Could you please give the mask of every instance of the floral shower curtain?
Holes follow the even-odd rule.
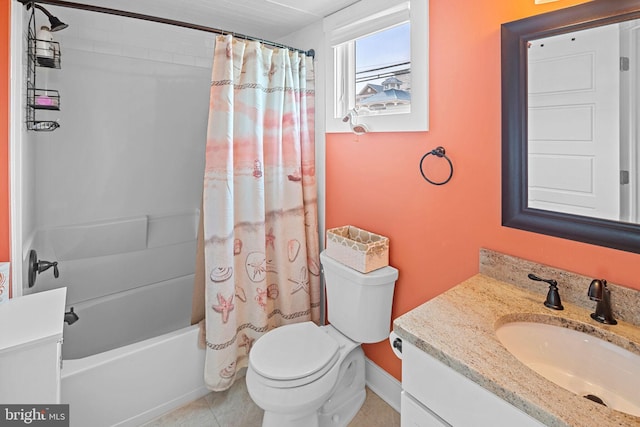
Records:
[[[203,205],[206,279],[205,299],[206,343],[205,381],[211,390],[225,390],[233,383],[237,370],[248,365],[248,355],[254,341],[268,331],[280,325],[308,320],[319,321],[320,297],[320,274],[314,146],[314,89],[313,58],[287,49],[269,49],[259,43],[236,40],[231,36],[217,36],[213,64],[207,139]]]

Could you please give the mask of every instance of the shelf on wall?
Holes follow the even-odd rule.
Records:
[[[31,108],[45,110],[60,110],[60,96],[58,91],[49,89],[27,88],[27,103]]]
[[[37,131],[52,131],[60,127],[60,124],[56,121],[47,121],[33,120],[31,121],[27,121],[27,129]]]
[[[36,39],[36,38],[29,37],[29,50],[28,54],[30,60],[38,67],[60,69],[61,67],[61,56],[60,43],[53,41]]]
[[[35,33],[35,8],[33,8],[29,22],[27,34],[27,64],[26,97],[26,126],[28,130],[41,131],[52,131],[60,127],[58,121],[36,119],[36,112],[41,110],[60,111],[60,95],[57,90],[41,88],[36,88],[36,68],[48,68],[61,69],[61,52],[59,43],[51,40],[45,40],[37,39]]]

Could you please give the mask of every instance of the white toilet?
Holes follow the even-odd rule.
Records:
[[[255,403],[265,410],[262,427],[345,427],[359,410],[365,399],[365,377],[364,354],[359,343],[371,343],[386,340],[390,331],[391,311],[394,287],[399,271],[392,267],[386,267],[363,274],[332,259],[323,252],[320,256],[325,276],[330,325],[319,327],[313,321],[282,326],[269,332],[257,340],[250,352],[246,380],[248,392]]]

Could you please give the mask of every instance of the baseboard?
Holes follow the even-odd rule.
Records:
[[[365,358],[365,369],[366,385],[383,400],[398,412],[400,412],[400,406],[402,386],[400,382],[377,365],[367,358]]]

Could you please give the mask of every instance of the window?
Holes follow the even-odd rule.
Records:
[[[352,111],[358,123],[366,125],[367,129],[374,132],[405,131],[428,131],[428,0],[399,1],[379,0],[364,0],[326,18],[324,24],[328,50],[331,54],[327,66],[327,96],[326,127],[328,132],[351,132],[348,121],[342,121]]]
[[[411,84],[410,23],[406,22],[394,27],[355,40],[355,109],[359,116],[377,114],[394,114],[410,112],[411,96]]]

